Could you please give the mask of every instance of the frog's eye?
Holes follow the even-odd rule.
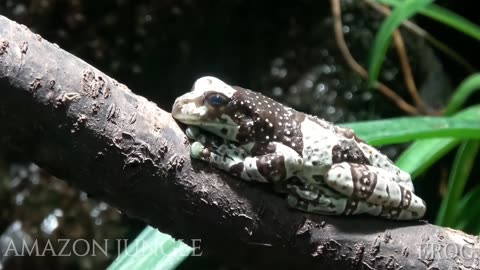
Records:
[[[226,105],[229,101],[229,98],[222,94],[216,93],[215,93],[208,95],[205,99],[206,103],[211,106],[214,107],[218,107]]]

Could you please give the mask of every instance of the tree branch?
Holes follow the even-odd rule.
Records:
[[[440,247],[474,245],[478,247],[479,240],[460,232],[420,222],[396,222],[367,217],[335,217],[305,214],[288,208],[283,198],[269,191],[268,187],[245,183],[209,167],[203,163],[189,160],[187,141],[181,129],[169,114],[144,98],[134,94],[129,89],[83,61],[32,33],[27,28],[0,16],[0,141],[0,145],[20,151],[50,173],[71,183],[96,198],[105,201],[130,215],[141,219],[165,232],[182,239],[201,239],[201,250],[234,263],[248,264],[257,267],[274,266],[278,269],[293,267],[349,269],[425,269],[434,267],[444,269],[461,264],[469,266],[475,263],[462,256],[441,256],[431,248]],[[167,92],[158,80],[158,88]]]

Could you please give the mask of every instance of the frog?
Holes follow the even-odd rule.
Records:
[[[426,202],[415,194],[413,183],[410,175],[395,165],[388,157],[359,137],[352,129],[331,123],[321,118],[298,111],[258,92],[237,86],[232,86],[213,76],[205,76],[196,80],[191,90],[176,99],[172,109],[172,117],[187,126],[186,135],[192,141],[190,152],[192,159],[203,161],[243,181],[271,184],[276,191],[285,195],[287,205],[291,208],[310,213],[322,215],[349,215],[364,214],[382,218],[398,220],[410,220],[421,219],[426,213]]]

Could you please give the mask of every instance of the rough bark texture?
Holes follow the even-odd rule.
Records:
[[[479,262],[465,255],[480,243],[478,239],[460,232],[420,222],[396,222],[367,217],[335,217],[312,215],[290,210],[282,198],[270,192],[266,187],[242,182],[189,158],[187,141],[181,129],[169,114],[85,62],[34,34],[25,27],[0,16],[0,147],[9,147],[20,151],[54,175],[66,180],[96,198],[105,201],[130,215],[141,219],[176,238],[187,239],[200,238],[202,250],[232,263],[247,264],[257,267],[274,266],[280,269],[306,267],[313,269],[432,269],[450,269],[455,266],[472,267]],[[449,246],[451,251],[457,246],[457,254],[443,252]],[[158,89],[163,91],[162,80],[159,76]],[[460,253],[461,247],[468,252]]]

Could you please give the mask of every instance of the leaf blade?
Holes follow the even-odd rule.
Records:
[[[192,248],[180,241],[175,241],[170,235],[159,232],[157,229],[147,226],[135,239],[116,259],[108,268],[108,270],[121,270],[144,269],[158,269],[173,270],[190,255],[193,250]]]
[[[406,0],[399,3],[394,8],[390,16],[388,16],[381,26],[375,37],[370,55],[369,68],[369,77],[368,82],[369,86],[373,86],[375,82],[376,82],[388,48],[391,42],[391,38],[393,33],[401,24],[427,5],[432,3],[435,0]]]

